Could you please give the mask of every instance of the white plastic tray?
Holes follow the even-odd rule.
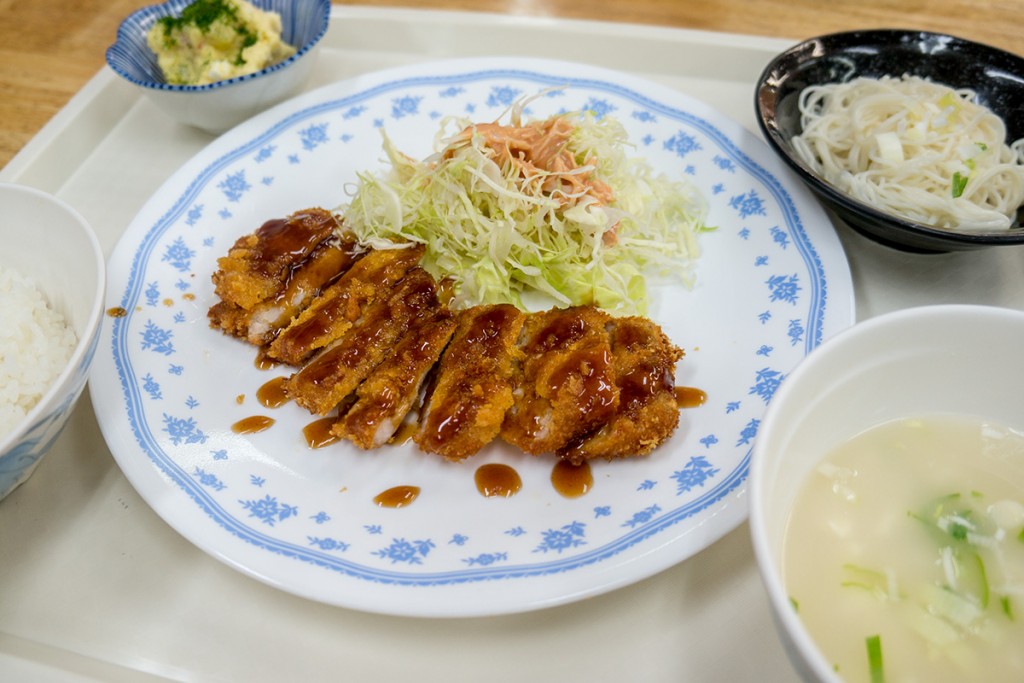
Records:
[[[597,598],[538,612],[502,617],[437,621],[377,616],[306,601],[247,577],[206,555],[167,526],[129,485],[104,444],[86,394],[61,439],[28,482],[0,503],[0,681],[276,680],[511,680],[775,681],[795,678],[773,627],[744,524],[700,554],[645,581]],[[755,131],[752,84],[767,61],[794,41],[637,26],[476,14],[338,7],[309,88],[379,68],[429,59],[479,55],[524,55],[585,62],[641,75],[699,98]],[[176,125],[105,68],[0,173],[0,179],[50,190],[75,206],[92,222],[107,253],[147,198],[182,164],[210,141],[210,136]],[[875,245],[837,225],[852,266],[860,319],[903,307],[943,302],[970,302],[1024,308],[1024,247],[934,256],[912,256]]]

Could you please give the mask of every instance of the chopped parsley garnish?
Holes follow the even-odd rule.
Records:
[[[169,44],[175,44],[174,32],[182,30],[187,26],[194,26],[202,33],[207,34],[213,25],[220,21],[236,32],[241,39],[241,46],[234,60],[234,64],[239,66],[245,64],[244,50],[258,42],[258,36],[238,19],[236,6],[226,0],[196,0],[183,10],[179,16],[170,16],[159,18],[158,23],[164,28],[164,35]]]
[[[237,28],[238,33],[242,38],[242,43],[234,63],[239,66],[245,64],[244,53],[245,49],[257,43],[258,39],[257,35],[248,30],[245,26],[239,25]]]
[[[222,18],[236,18],[236,8],[224,0],[197,0],[185,8],[180,15],[176,17],[172,16],[162,17],[159,21],[167,33],[190,24],[205,32],[213,23]]]

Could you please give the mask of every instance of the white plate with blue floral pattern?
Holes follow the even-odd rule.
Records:
[[[117,462],[138,492],[168,523],[201,549],[254,578],[311,599],[362,610],[399,615],[466,616],[520,612],[574,601],[638,581],[694,555],[742,522],[748,513],[744,494],[753,438],[767,403],[780,382],[810,350],[854,321],[852,284],[844,252],[824,212],[755,136],[719,112],[674,90],[613,71],[555,61],[493,58],[429,63],[370,74],[313,91],[262,114],[219,138],[183,167],[151,198],[127,230],[110,259],[108,306],[124,308],[125,316],[107,319],[90,387],[100,426]],[[311,206],[333,207],[344,202],[358,171],[382,169],[381,127],[405,153],[426,157],[445,114],[494,121],[515,99],[550,90],[529,104],[531,117],[584,108],[622,121],[636,150],[657,170],[691,179],[709,201],[712,232],[704,235],[693,287],[655,285],[649,313],[686,352],[676,382],[706,391],[706,404],[683,412],[680,429],[648,458],[592,463],[593,486],[583,497],[565,498],[551,484],[552,459],[527,457],[497,442],[461,465],[424,455],[410,444],[363,452],[343,443],[310,450],[301,432],[311,416],[291,403],[270,412],[255,400],[256,390],[281,369],[259,370],[253,348],[209,328],[206,311],[215,301],[210,276],[233,241],[268,220]],[[506,498],[484,498],[473,483],[476,467],[492,461],[511,465],[523,478],[519,494]],[[406,508],[380,507],[372,498],[398,485],[418,486],[422,493]],[[277,423],[262,433],[237,434],[230,425],[255,414],[270,415]]]

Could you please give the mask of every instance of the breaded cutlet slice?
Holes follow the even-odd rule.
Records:
[[[352,265],[343,276],[325,290],[286,327],[278,333],[266,350],[270,358],[294,366],[300,365],[316,352],[343,336],[361,316],[366,306],[379,299],[386,297],[396,282],[402,279],[418,263],[424,252],[423,245],[413,245],[407,248],[374,250],[364,255]]]
[[[423,407],[419,426],[412,439],[423,451],[438,454],[449,460],[458,461],[473,455],[498,436],[506,412],[513,402],[513,364],[519,355],[516,343],[526,315],[514,306],[506,304],[476,306],[459,312],[456,331],[433,376]]]
[[[218,269],[212,277],[216,293],[220,298],[245,310],[250,310],[258,303],[274,296],[284,288],[291,269],[303,261],[324,241],[333,236],[340,227],[338,220],[331,212],[318,208],[308,208],[294,213],[286,218],[269,220],[255,231],[239,238],[225,256],[218,258]]]
[[[614,459],[647,455],[672,435],[679,423],[679,410],[675,394],[675,367],[684,354],[653,321],[640,317],[624,317],[613,320],[610,330],[616,382],[620,398],[617,412],[612,419],[592,432],[572,441],[557,452],[560,457],[575,464],[595,458]]]
[[[418,319],[398,342],[392,351],[357,388],[355,402],[332,427],[332,434],[350,441],[362,449],[370,449],[382,446],[393,436],[417,402],[425,379],[440,357],[455,331],[457,318],[448,308],[439,308],[434,314]]]
[[[208,313],[212,326],[257,346],[263,346],[271,342],[279,331],[286,326],[326,287],[343,275],[364,252],[353,234],[347,234],[326,239],[305,258],[288,272],[283,289],[247,310],[229,301],[221,301],[211,307]]]
[[[592,306],[579,306],[562,309],[557,308],[530,315],[524,325],[519,344],[523,357],[515,391],[515,402],[506,415],[501,434],[505,441],[533,455],[555,451],[583,434],[588,433],[612,418],[618,408],[619,394],[616,384],[609,337],[606,327],[611,319],[608,314]]]
[[[391,289],[387,296],[373,301],[347,331],[286,380],[284,386],[286,394],[312,413],[326,415],[354,391],[388,354],[393,346],[407,331],[417,318],[435,312],[439,306],[435,280],[425,271],[418,267],[413,269]]]

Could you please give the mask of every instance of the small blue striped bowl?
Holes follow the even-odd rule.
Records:
[[[156,56],[147,45],[147,32],[162,17],[179,15],[194,0],[169,0],[162,4],[144,7],[130,14],[120,25],[115,42],[106,51],[106,63],[121,77],[144,90],[148,98],[168,115],[184,124],[217,134],[298,93],[308,80],[321,39],[328,29],[331,11],[331,0],[249,0],[258,8],[279,13],[282,19],[282,39],[297,49],[296,53],[287,59],[254,73],[204,85],[173,85],[166,82],[157,62]]]

